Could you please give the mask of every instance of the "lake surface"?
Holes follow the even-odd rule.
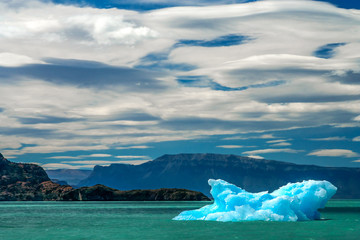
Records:
[[[326,240],[337,239],[360,239],[360,200],[333,200],[328,202],[327,206],[322,212],[322,217],[326,220],[299,222],[265,222],[261,221],[228,223],[204,221],[176,221],[170,220],[184,210],[194,209],[209,204],[209,202],[0,202],[0,240],[17,240],[21,239],[32,240],[55,240],[62,239],[66,240],[131,239],[165,239],[169,240],[176,239],[247,239],[302,239],[322,239]]]

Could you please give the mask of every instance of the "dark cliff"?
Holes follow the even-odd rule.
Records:
[[[19,181],[22,182],[27,182],[35,184],[50,180],[44,169],[37,165],[33,164],[29,164],[15,163],[11,162],[4,158],[0,152],[0,186],[4,186],[6,185],[13,184]]]
[[[19,200],[42,200],[46,198],[42,188],[43,183],[51,182],[44,169],[34,164],[13,163],[4,158],[0,152],[0,200],[4,201]]]
[[[122,190],[139,189],[166,188],[183,188],[198,191],[209,194],[210,189],[207,183],[208,179],[212,178],[216,179],[221,178],[238,186],[252,192],[265,191],[265,190],[272,191],[289,182],[295,182],[312,179],[317,180],[327,180],[337,186],[338,190],[334,198],[360,198],[360,190],[359,186],[360,178],[360,168],[346,168],[324,167],[309,165],[299,165],[276,161],[257,159],[232,155],[210,154],[179,154],[177,155],[165,155],[159,158],[141,165],[114,164],[108,167],[104,167],[96,166],[92,174],[86,179],[80,182],[80,186],[91,186],[97,184],[102,184]]]

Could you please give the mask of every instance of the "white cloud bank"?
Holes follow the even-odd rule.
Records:
[[[359,156],[359,154],[351,150],[343,149],[323,149],[319,150],[316,150],[308,154],[310,156],[328,157],[355,157]]]
[[[6,52],[2,52],[1,54],[0,52],[0,66],[9,67],[14,67],[29,64],[42,64],[45,62],[37,60],[31,58],[27,56],[11,53]]]
[[[279,142],[281,143],[277,143],[270,145],[273,147],[279,147],[290,146],[293,144],[286,142]]]
[[[239,145],[220,145],[215,147],[219,148],[232,149],[240,148],[243,148],[245,146]]]
[[[137,13],[129,11],[110,9],[78,8],[73,6],[69,6],[48,4],[43,4],[34,7],[28,6],[28,8],[10,9],[3,6],[2,17],[7,20],[3,22],[0,27],[0,37],[3,39],[15,39],[19,40],[24,39],[39,40],[56,43],[65,42],[75,42],[79,44],[92,45],[133,45],[143,40],[156,37],[158,33],[145,26],[139,26],[132,21],[128,20],[124,20],[125,16],[130,16],[137,15]]]
[[[319,138],[312,138],[308,140],[317,141],[344,141],[348,139],[346,137],[342,137],[336,136],[335,137]]]
[[[272,130],[283,130],[326,125],[343,126],[354,126],[360,115],[360,85],[352,81],[351,74],[359,74],[360,45],[359,38],[354,32],[360,32],[360,11],[341,9],[326,3],[311,1],[274,1],[273,0],[223,6],[170,8],[141,13],[116,9],[103,9],[83,8],[42,3],[37,1],[18,1],[18,7],[10,6],[6,3],[0,3],[0,13],[3,24],[0,25],[0,63],[2,73],[7,73],[20,66],[22,71],[14,71],[5,78],[0,78],[0,120],[2,129],[0,139],[5,145],[4,154],[14,156],[31,153],[62,153],[70,151],[145,149],[154,142],[200,139],[215,135],[240,135],[244,133],[263,133],[262,139],[276,139],[274,135],[265,133]],[[152,61],[160,61],[165,66],[160,77],[154,77],[153,82],[137,82],[131,77],[121,81],[115,78],[114,83],[122,82],[106,88],[86,86],[69,82],[59,83],[53,75],[39,77],[39,69],[30,64],[39,64],[54,67],[46,59],[73,59],[91,61],[118,66],[132,67],[142,63],[149,52],[154,54]],[[251,37],[245,44],[211,47],[185,45],[171,48],[180,40],[211,40],[231,34],[236,34]],[[211,80],[213,85],[198,87],[180,85],[174,80],[183,76],[205,76]],[[335,55],[327,60],[312,55],[320,47],[330,43],[347,43],[336,48]],[[288,148],[279,149],[272,148],[244,152],[244,154],[295,153],[299,151]],[[232,88],[249,86],[242,91],[222,91],[215,88],[216,84]],[[175,68],[178,64],[193,65],[193,70],[185,72]],[[129,112],[145,114],[148,118],[135,116],[129,117]],[[124,88],[125,82],[132,86],[144,85],[144,88]],[[101,84],[106,80],[102,74],[94,82]],[[285,146],[287,142],[275,140],[269,143]],[[266,82],[281,81],[280,85],[266,86]],[[25,69],[34,70],[25,76],[18,74]],[[37,122],[33,119],[47,119],[55,121]],[[150,88],[154,81],[162,86]],[[349,152],[342,152],[340,156],[351,156]],[[146,71],[138,80],[149,76]],[[84,79],[79,73],[74,79]]]
[[[92,169],[96,166],[108,166],[112,164],[122,164],[139,165],[147,162],[151,160],[140,160],[120,161],[107,161],[97,160],[89,161],[83,160],[85,161],[63,161],[60,163],[54,163],[40,164],[43,168],[47,170],[66,169]]]
[[[14,8],[10,5],[6,3],[0,3],[0,13],[2,17],[2,23],[0,26],[0,42],[4,49],[10,49],[12,54],[23,54],[23,63],[28,63],[30,58],[38,61],[42,58],[50,57],[53,58],[65,58],[95,60],[108,63],[113,63],[123,65],[128,61],[135,60],[130,58],[132,54],[139,56],[147,48],[137,51],[133,48],[146,40],[150,40],[155,38],[159,35],[156,31],[135,20],[139,14],[137,12],[115,9],[98,9],[87,7],[82,8],[74,6],[57,5],[49,3],[42,3],[39,1],[17,1],[24,6],[18,8]],[[127,50],[127,60],[117,53]],[[21,48],[15,46],[22,46]]]
[[[297,153],[302,151],[298,150],[287,148],[274,149],[270,148],[271,149],[262,149],[250,151],[243,152],[243,154],[250,155],[262,154],[271,153]]]
[[[257,159],[264,159],[264,157],[257,155],[249,155],[246,157]]]

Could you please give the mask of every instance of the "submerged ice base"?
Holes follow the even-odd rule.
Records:
[[[337,188],[328,181],[319,181],[311,180],[295,183],[290,183],[278,189],[271,193],[266,192],[250,193],[232,184],[220,179],[219,180],[209,179],[208,183],[211,187],[211,193],[214,199],[214,203],[195,210],[184,211],[174,218],[174,220],[194,220],[231,221],[256,220],[273,221],[299,221],[320,219],[319,208],[323,208],[327,202],[336,192]]]

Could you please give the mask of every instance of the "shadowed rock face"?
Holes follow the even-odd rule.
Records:
[[[44,197],[40,189],[38,189],[43,181],[44,182],[50,181],[45,171],[40,167],[34,164],[29,164],[15,163],[11,162],[6,159],[0,153],[0,200],[42,200]]]
[[[50,180],[47,175],[43,168],[37,165],[33,164],[29,164],[15,163],[11,162],[4,158],[0,152],[0,186],[2,186],[16,183],[17,182],[28,182],[34,184],[39,183]]]
[[[347,168],[325,167],[310,165],[298,165],[290,163],[237,156],[233,155],[211,154],[179,154],[175,155],[165,155],[152,161],[139,165],[113,164],[107,167],[96,166],[92,174],[86,179],[79,183],[80,186],[91,186],[97,184],[101,184],[123,190],[138,189],[171,188],[184,188],[199,191],[209,195],[210,189],[207,183],[208,179],[223,179],[251,192],[272,191],[290,182],[300,182],[304,180],[327,180],[336,186],[338,190],[334,198],[360,198],[360,189],[358,184],[360,181],[360,168]]]
[[[0,152],[0,201],[57,201],[61,200],[68,201],[152,201],[185,201],[196,200],[204,201],[209,200],[206,196],[198,192],[181,189],[168,189],[146,190],[121,191],[101,185],[97,185],[92,187],[84,187],[79,189],[75,189],[68,185],[61,185],[51,181],[44,170],[39,166],[32,164],[13,163],[4,158]]]
[[[37,165],[33,164],[14,163],[7,160],[0,153],[0,201],[24,201],[29,200],[33,201],[50,200],[60,200],[63,194],[73,189],[69,186],[64,186],[51,182],[44,169]]]

